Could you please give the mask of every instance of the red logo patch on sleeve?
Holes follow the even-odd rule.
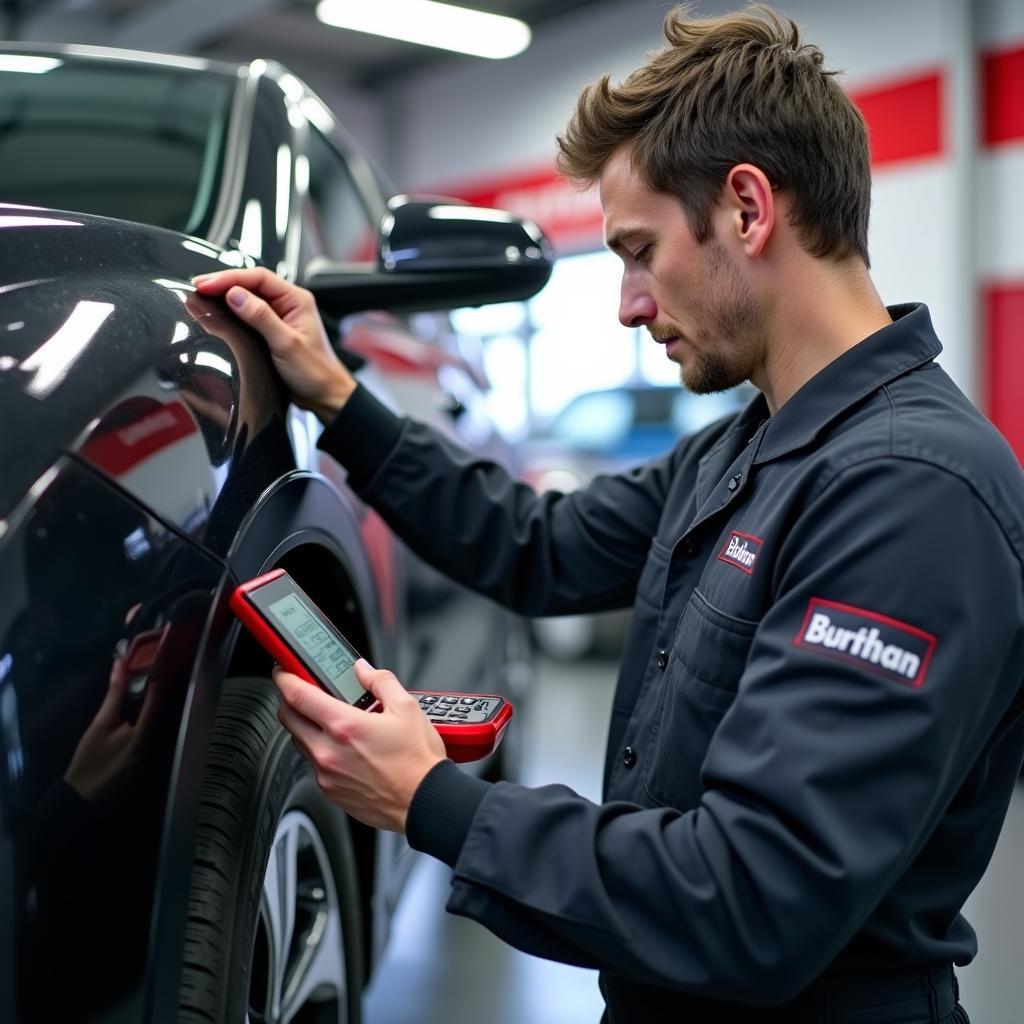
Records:
[[[870,610],[817,598],[811,598],[803,622],[793,642],[796,646],[857,665],[878,674],[916,689],[922,686],[937,643],[936,636],[908,624]]]

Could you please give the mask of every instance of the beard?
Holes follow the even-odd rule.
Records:
[[[689,365],[680,367],[680,383],[694,394],[707,394],[729,390],[749,379],[763,347],[760,327],[764,315],[756,297],[720,243],[713,239],[705,243],[707,262],[701,293],[694,303],[694,320],[698,325]],[[671,327],[654,324],[649,330],[653,338],[662,340],[680,333]]]

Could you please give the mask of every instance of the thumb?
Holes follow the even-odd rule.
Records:
[[[295,343],[295,331],[286,324],[269,303],[244,287],[236,285],[228,289],[224,298],[238,318],[259,332],[265,339],[273,354],[280,355]]]
[[[126,697],[131,675],[122,658],[116,657],[113,662],[108,680],[108,688],[100,707],[95,717],[94,722],[110,726],[118,725],[123,720],[122,707]]]
[[[356,661],[355,666],[356,675],[362,685],[373,694],[385,708],[406,696],[407,692],[394,674],[388,670],[374,668],[364,659],[360,658]]]

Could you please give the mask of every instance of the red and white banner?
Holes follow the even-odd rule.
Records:
[[[504,209],[537,223],[560,252],[569,252],[593,249],[602,243],[602,213],[596,189],[581,190],[548,165],[513,173],[442,186],[428,191],[458,198],[474,204]],[[935,70],[912,78],[884,84],[852,94],[869,126],[873,165],[876,169],[913,160],[937,158],[943,154],[942,104],[943,76]]]
[[[884,183],[888,170],[940,165],[948,155],[946,73],[940,68],[860,88],[851,93],[868,125],[873,167],[877,180]],[[592,250],[602,244],[602,213],[595,189],[581,191],[548,165],[439,187],[429,190],[481,205],[505,209],[538,223],[561,254]],[[997,281],[979,281],[985,328],[982,357],[987,412],[1024,460],[1024,245],[1022,241],[1008,281],[1003,271]],[[1020,153],[1024,137],[1024,45],[985,53],[980,61],[981,112],[978,144],[988,153]]]

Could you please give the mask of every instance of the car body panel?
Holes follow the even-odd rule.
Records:
[[[0,915],[0,1008],[5,1020],[175,1021],[196,826],[209,742],[225,676],[267,676],[270,658],[242,633],[226,604],[233,582],[283,565],[375,663],[395,669],[408,687],[503,690],[501,660],[514,621],[496,606],[431,574],[348,488],[340,465],[315,448],[321,427],[312,415],[289,405],[262,338],[189,284],[193,275],[227,267],[263,265],[297,281],[307,260],[326,255],[309,226],[333,212],[310,161],[316,149],[325,174],[351,190],[345,212],[357,219],[349,240],[361,258],[386,207],[372,169],[323,104],[285,69],[263,60],[241,67],[72,47],[21,47],[97,68],[181,68],[221,77],[226,108],[205,195],[193,205],[204,237],[107,216],[33,207],[0,187],[0,571],[5,586],[0,604],[0,864],[8,911]],[[479,412],[480,382],[466,363],[438,355],[420,320],[393,319],[433,374],[405,393],[391,367],[368,364],[363,374],[394,407],[434,420],[444,431],[497,458],[508,455]],[[380,953],[411,858],[402,838],[353,828],[364,847],[373,960]],[[78,793],[104,737],[102,727],[135,745],[104,762],[111,777]],[[106,703],[113,689],[131,683],[132,707]],[[459,412],[436,402],[456,394]]]
[[[316,543],[329,552],[357,590],[369,654],[384,664],[395,663],[398,621],[393,568],[386,588],[364,548],[366,535],[355,496],[296,466],[295,451],[316,462],[314,429],[305,413],[290,413],[263,342],[219,304],[195,295],[188,283],[191,274],[209,270],[212,260],[183,247],[177,235],[101,218],[21,210],[18,249],[60,271],[4,293],[3,319],[20,327],[0,336],[9,365],[2,379],[6,422],[18,432],[3,448],[16,456],[18,472],[4,475],[4,557],[24,564],[23,575],[34,582],[65,578],[69,563],[79,572],[82,535],[103,518],[105,533],[117,517],[89,515],[84,497],[69,498],[48,512],[47,536],[79,539],[71,554],[36,544],[31,555],[20,555],[49,494],[67,478],[108,477],[79,492],[103,494],[130,519],[149,523],[117,539],[121,547],[146,544],[149,532],[171,537],[167,523],[231,564],[237,578],[259,574],[297,545]],[[146,824],[147,847],[134,847],[137,863],[148,865],[147,891],[132,892],[135,953],[155,941],[151,962],[136,961],[130,970],[150,979],[157,992],[177,984],[190,861],[182,858],[193,837],[204,763],[193,755],[207,744],[235,621],[219,609],[201,647],[197,623],[184,648],[195,652],[194,675],[176,680],[177,701],[160,712],[166,728],[183,713],[176,744],[163,742],[159,786],[149,785],[146,804],[159,820]],[[385,941],[387,909],[394,905],[405,872],[394,868],[403,853],[393,838],[379,846],[380,916],[378,946]],[[47,706],[81,727],[79,743],[102,700],[93,687],[73,713],[65,690]],[[19,940],[18,963],[42,963],[53,926],[43,936],[40,926],[15,930],[31,937],[31,951]],[[56,608],[51,597],[24,602],[14,622],[47,622],[38,606]],[[133,987],[102,993],[119,1007],[141,1007],[145,992]],[[121,899],[109,880],[84,887],[100,905]],[[98,569],[81,580],[110,599],[111,575]],[[20,726],[27,760],[38,761],[39,731]],[[225,573],[223,564],[210,558],[206,602]],[[152,604],[157,595],[144,589],[123,598],[124,607]],[[73,246],[47,222],[57,219],[77,225]],[[98,307],[101,315],[76,328],[74,311]],[[61,330],[74,335],[74,360],[60,346]],[[74,746],[70,737],[52,749],[60,762]],[[28,975],[23,990],[43,997],[38,978]],[[70,1013],[71,1003],[45,1004],[41,1012]],[[9,652],[17,643],[13,624],[0,647]],[[154,996],[150,1008],[156,1020],[167,1000]],[[27,704],[16,701],[12,718],[23,722]],[[395,543],[387,532],[378,536],[377,551]],[[101,995],[73,995],[83,1009]],[[93,937],[95,949],[111,949],[111,940]],[[381,612],[381,594],[392,603],[388,615]],[[99,650],[90,647],[83,660],[95,662]],[[19,607],[8,589],[4,607]],[[170,824],[159,845],[164,814]],[[91,602],[88,588],[74,600]],[[89,631],[106,638],[110,627]],[[46,775],[58,789],[61,775]]]
[[[102,411],[113,407],[124,394],[138,391],[142,377],[151,378],[145,388],[157,399],[173,386],[161,380],[161,373],[181,377],[175,338],[182,340],[190,318],[184,308],[190,274],[216,268],[218,262],[186,249],[180,236],[123,222],[87,216],[0,206],[0,287],[3,291],[3,313],[0,322],[0,389],[8,422],[18,435],[17,444],[5,445],[5,455],[12,457],[0,488],[0,515],[10,509],[59,451],[73,447]]]
[[[194,652],[202,633],[222,567],[186,544],[88,468],[71,458],[60,458],[44,477],[29,507],[16,517],[0,549],[0,571],[6,587],[0,645],[8,665],[1,687],[5,831],[12,845],[14,868],[6,883],[15,921],[12,976],[25,1019],[105,1019],[109,1007],[141,1009],[163,831],[181,715],[189,692]],[[126,658],[132,639],[149,634],[153,638],[140,657]]]

